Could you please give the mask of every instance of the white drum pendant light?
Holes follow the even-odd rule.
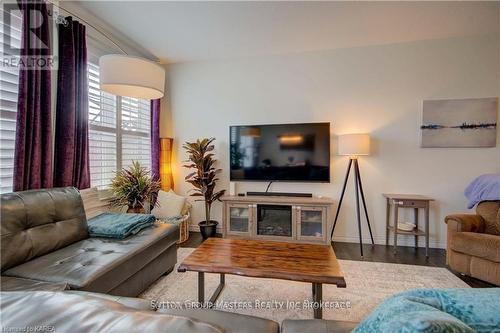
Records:
[[[99,60],[101,89],[115,95],[139,98],[144,99],[155,99],[163,97],[164,93],[165,79],[165,69],[153,61],[137,57],[125,55],[112,54],[102,56]]]

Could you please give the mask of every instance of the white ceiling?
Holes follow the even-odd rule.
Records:
[[[500,2],[494,2],[297,2],[178,2],[156,1],[79,1],[78,4],[97,18],[126,36],[166,63],[223,59],[326,50],[372,45],[376,45],[499,32]]]

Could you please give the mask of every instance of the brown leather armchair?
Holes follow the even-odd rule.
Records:
[[[450,215],[445,218],[447,225],[448,232],[447,243],[447,263],[453,270],[482,280],[496,285],[500,285],[500,201],[484,201],[479,203],[476,209],[476,214],[460,214]]]

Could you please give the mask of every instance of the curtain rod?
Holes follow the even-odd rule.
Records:
[[[92,28],[98,32],[112,43],[122,52],[126,55],[128,55],[128,53],[118,44],[111,38],[103,32],[93,25],[84,19],[64,8],[56,4],[49,0],[46,0],[46,2],[60,9],[84,22],[84,23]],[[64,16],[60,15],[58,16],[63,18],[63,22],[67,22]],[[51,16],[53,16],[53,13],[47,13]]]

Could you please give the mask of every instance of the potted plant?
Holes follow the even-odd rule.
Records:
[[[196,170],[185,177],[187,182],[194,186],[190,195],[196,197],[204,197],[195,201],[205,201],[205,220],[198,223],[203,239],[215,236],[218,222],[211,219],[211,209],[212,203],[220,198],[225,192],[225,190],[215,191],[216,183],[219,179],[215,176],[222,170],[215,168],[216,159],[213,158],[214,154],[212,152],[214,148],[213,142],[216,138],[206,138],[196,140],[196,142],[186,142],[183,146],[189,156],[184,167]]]
[[[113,194],[113,197],[110,201],[110,206],[119,207],[127,206],[128,208],[127,213],[145,213],[147,208],[149,213],[153,200],[153,196],[157,194],[160,189],[160,182],[152,179],[150,171],[140,165],[139,161],[132,161],[132,165],[117,172],[111,183],[110,189]],[[157,205],[156,201],[153,205]]]

